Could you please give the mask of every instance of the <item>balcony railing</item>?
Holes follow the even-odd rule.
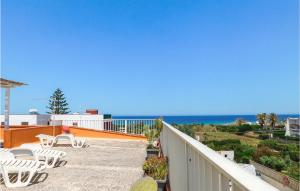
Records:
[[[101,130],[115,132],[119,132],[128,134],[141,135],[143,134],[146,127],[151,129],[155,128],[156,124],[155,123],[155,119],[106,119],[102,120],[56,120],[52,121],[52,124],[59,125],[72,126],[84,128],[97,130]]]
[[[170,186],[172,191],[242,191],[246,190],[257,191],[277,191],[279,190],[259,178],[243,170],[235,163],[223,157],[216,152],[201,143],[164,122],[163,130],[160,136],[163,154],[168,157],[169,165],[169,174]]]

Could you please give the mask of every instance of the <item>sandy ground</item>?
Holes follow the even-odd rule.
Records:
[[[89,148],[76,149],[66,146],[62,146],[54,147],[53,149],[67,152],[67,156],[58,167],[51,169],[46,169],[43,174],[38,174],[33,182],[30,186],[23,188],[7,189],[3,183],[0,186],[1,191],[15,190],[19,191],[23,190],[38,191],[42,190],[49,191],[120,191],[125,191],[129,190],[132,183],[141,178],[143,174],[142,167],[146,153],[145,151],[146,143],[142,141],[112,140],[101,139],[88,139]]]

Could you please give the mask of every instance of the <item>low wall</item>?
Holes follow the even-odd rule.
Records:
[[[140,140],[147,140],[145,136],[139,135],[135,135],[120,133],[117,132],[101,131],[90,129],[83,128],[77,127],[70,127],[70,133],[71,133],[76,136],[84,137],[97,138],[106,138],[117,139],[121,139]]]
[[[3,130],[3,128],[0,128],[0,140],[3,140],[4,135]]]
[[[292,189],[293,190],[298,191],[299,189],[299,181],[296,180],[282,173],[276,171],[272,169],[262,165],[253,161],[250,161],[251,164],[255,166],[256,170],[260,172],[262,174],[277,181],[278,182]]]
[[[56,127],[50,126],[26,126],[28,127],[16,128],[9,128],[8,130],[4,129],[3,128],[4,148],[10,148],[19,146],[22,144],[26,143],[30,143],[40,141],[35,136],[39,134],[55,135],[53,136],[55,136],[62,133],[61,126],[54,126]]]
[[[62,126],[25,126],[27,127],[21,126],[23,127],[20,126],[16,127],[11,127],[7,130],[2,128],[0,130],[0,134],[2,135],[4,142],[4,148],[11,148],[20,146],[22,144],[26,143],[30,143],[40,141],[36,137],[36,135],[41,134],[45,134],[55,136],[62,133]],[[83,128],[75,127],[70,127],[69,129],[72,134],[76,136],[82,137],[97,138],[106,138],[117,139],[140,140],[146,140],[146,136],[136,135],[132,135],[121,133],[115,132],[101,131]]]

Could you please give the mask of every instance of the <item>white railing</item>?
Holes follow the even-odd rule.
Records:
[[[52,124],[59,125],[71,126],[84,128],[98,130],[115,132],[119,132],[129,134],[141,135],[144,133],[144,129],[147,127],[151,129],[155,128],[156,124],[155,123],[155,119],[106,119],[102,120],[58,120],[52,121]]]
[[[111,119],[107,120],[104,120],[104,130],[107,131],[122,132],[128,134],[136,134],[140,135],[144,133],[144,129],[147,127],[151,129],[155,128],[155,119]]]
[[[235,163],[227,159],[198,141],[176,129],[163,121],[164,126],[160,137],[163,154],[168,157],[169,169],[169,176],[170,186],[172,191],[242,191],[246,190],[257,191],[278,191],[276,188],[270,185],[259,178],[245,171]]]

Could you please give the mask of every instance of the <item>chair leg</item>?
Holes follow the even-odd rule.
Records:
[[[46,168],[53,168],[58,161],[58,157],[45,157],[45,160]]]
[[[9,176],[9,170],[7,170],[4,166],[3,171],[3,176],[4,182],[6,186],[6,187],[11,188],[24,187],[29,185],[31,180],[33,177],[36,171],[37,170],[31,169],[33,170],[25,170],[19,169],[17,173],[17,181],[13,183],[10,181]],[[27,171],[29,174],[25,182],[22,181],[22,176],[23,172],[25,175]]]

